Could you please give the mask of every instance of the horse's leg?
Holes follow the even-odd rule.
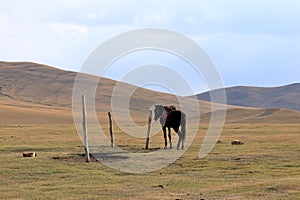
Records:
[[[181,133],[182,137],[182,149],[184,149],[185,138],[185,134],[183,132]]]
[[[166,127],[163,127],[163,131],[164,135],[165,145],[164,149],[167,149],[167,138],[166,131]]]
[[[182,141],[182,135],[180,130],[178,130],[177,133],[178,137],[179,137],[177,145],[177,149],[179,149],[181,141]]]
[[[181,125],[182,140],[182,149],[184,149],[184,146],[186,134],[186,118],[183,114],[182,116]]]
[[[172,145],[171,136],[171,130],[169,126],[168,129],[168,134],[170,145],[170,149],[172,149]]]

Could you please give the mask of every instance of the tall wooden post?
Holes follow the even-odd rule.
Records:
[[[85,95],[82,95],[82,110],[83,122],[83,126],[84,142],[84,147],[86,155],[86,162],[90,162],[90,157],[88,144],[88,140],[87,125],[87,117],[86,106]]]
[[[114,136],[112,124],[111,114],[112,113],[108,112],[109,123],[109,127],[111,140],[111,148],[114,148]]]
[[[149,110],[149,111],[148,126],[146,140],[146,144],[145,149],[148,150],[149,148],[149,144],[151,129],[152,115],[152,110]]]

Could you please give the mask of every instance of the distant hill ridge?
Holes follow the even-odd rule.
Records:
[[[289,85],[277,87],[253,87],[241,86],[226,88],[225,89],[227,97],[227,104],[231,105],[251,107],[260,108],[283,108],[293,110],[300,111],[300,83],[295,83]],[[198,100],[210,101],[209,91],[197,95]]]
[[[35,63],[27,62],[0,62],[0,124],[19,124],[25,123],[29,124],[50,123],[73,123],[72,110],[72,95],[74,82],[77,72],[65,71],[52,67]],[[273,105],[269,107],[280,107],[277,109],[253,108],[227,105],[227,115],[226,122],[231,123],[300,123],[300,112],[288,110],[280,108],[292,101],[293,98],[296,103],[299,98],[299,84],[276,88],[270,93],[268,88],[262,92],[260,88],[236,87],[234,89],[242,93],[233,93],[237,96],[228,95],[229,104],[233,100],[240,100],[242,106],[249,105],[244,103],[251,97],[250,102],[257,102],[257,105],[267,105],[269,99],[276,100],[279,106]],[[131,97],[129,104],[130,113],[132,118],[138,123],[147,123],[149,107],[156,103],[167,105],[178,105],[178,98],[184,98],[142,88],[138,88]],[[107,123],[107,117],[106,112],[111,110],[111,97],[117,82],[106,78],[102,78],[101,82],[98,86],[96,92],[95,103],[96,111],[103,123]],[[217,113],[226,107],[217,103],[215,110],[211,110],[211,102],[200,100],[195,102],[200,105],[201,119],[204,123],[209,123],[212,111]],[[118,86],[122,88],[121,91],[130,91],[137,86],[124,83],[118,83]],[[124,98],[125,93],[121,92],[113,95],[117,98]],[[90,75],[87,80],[98,80],[98,77]],[[185,99],[190,103],[195,103],[194,99],[189,98]],[[185,109],[194,110],[193,104]],[[300,108],[298,107],[294,104],[295,109]]]

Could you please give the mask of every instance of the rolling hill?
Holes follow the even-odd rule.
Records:
[[[264,87],[248,87],[242,86],[227,88],[225,88],[227,97],[227,104],[232,105],[251,107],[260,108],[283,108],[293,110],[300,111],[300,83],[297,83],[285,86],[268,88]],[[197,99],[206,101],[210,101],[209,91],[198,95],[197,94]]]
[[[29,123],[29,121],[39,123],[68,122],[72,123],[72,96],[74,81],[77,73],[58,69],[52,67],[34,63],[26,62],[0,62],[0,123]],[[178,100],[176,96],[153,91],[141,88],[137,88],[134,92],[131,97],[129,106],[131,115],[136,120],[140,119],[147,120],[148,111],[150,106],[156,103],[167,104],[173,104],[178,105]],[[104,112],[111,111],[111,97],[117,82],[106,78],[101,78],[101,85],[99,84],[96,91],[96,103],[95,107],[98,112]],[[124,83],[118,83],[122,91],[116,94],[116,98],[124,98],[125,92],[137,87]],[[200,101],[201,105],[201,112],[209,112],[211,105],[209,102]],[[98,77],[90,75],[86,75],[90,81],[97,81]],[[188,100],[192,102],[196,100]],[[63,120],[61,116],[65,116]],[[38,113],[42,114],[39,117]]]
[[[73,123],[72,112],[72,94],[74,81],[77,73],[75,72],[61,70],[56,68],[35,63],[25,62],[0,62],[0,124],[20,124],[24,123],[28,124],[51,123]],[[276,110],[272,109],[264,109],[235,106],[227,106],[227,122],[234,123],[251,123],[257,121],[261,123],[300,123],[300,112],[281,109]],[[137,88],[133,93],[130,100],[129,105],[131,117],[137,122],[147,123],[148,108],[155,103],[178,105],[178,98],[185,98],[141,88]],[[100,118],[107,120],[104,112],[111,111],[111,97],[117,82],[113,80],[102,78],[101,85],[98,85],[96,92],[96,109]],[[205,123],[209,121],[211,112],[218,112],[218,110],[211,110],[211,103],[203,100],[196,101],[200,106],[201,118]],[[131,90],[135,86],[124,83],[119,83],[123,91]],[[123,98],[125,93],[121,92],[116,94],[117,98]],[[97,76],[88,75],[90,80],[98,80]],[[220,105],[216,104],[219,110],[224,109],[225,105]],[[188,98],[189,103],[195,103],[195,100]],[[189,109],[193,110],[192,105]]]

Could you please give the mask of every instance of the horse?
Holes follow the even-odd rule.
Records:
[[[170,145],[170,149],[172,149],[171,134],[171,127],[176,132],[179,138],[177,145],[177,149],[179,149],[181,142],[181,148],[184,149],[185,136],[186,132],[186,114],[179,110],[176,110],[175,106],[169,106],[157,105],[157,103],[154,107],[154,120],[157,121],[159,120],[163,130],[164,135],[165,145],[164,149],[168,148],[167,147],[167,143],[166,128],[168,128],[168,134]],[[180,125],[181,126],[181,130],[179,130]]]

